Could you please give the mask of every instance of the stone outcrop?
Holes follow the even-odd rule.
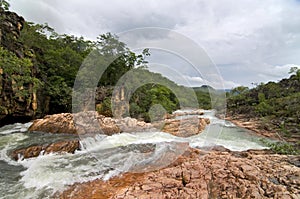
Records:
[[[117,126],[115,121],[111,118],[100,115],[96,112],[92,111],[83,112],[74,114],[68,113],[57,114],[45,116],[43,119],[39,119],[35,120],[31,126],[30,125],[29,131],[39,131],[51,133],[79,134],[98,133],[109,135],[115,134],[120,132],[120,128]]]
[[[74,124],[73,115],[69,113],[63,113],[61,114],[50,115],[43,117],[45,118],[41,119],[34,120],[33,124],[30,126],[29,131],[39,131],[51,133],[59,133],[76,134],[77,132]]]
[[[192,115],[197,116],[195,115],[201,116],[199,115],[204,115],[204,111],[202,109],[199,109],[195,110],[189,110],[183,111],[179,110],[181,111],[176,111],[171,114],[167,113],[168,114],[165,114],[164,118],[167,119],[173,119],[177,117]]]
[[[4,9],[0,8],[0,45],[11,51],[16,53],[20,57],[22,57],[22,49],[21,44],[17,42],[18,37],[20,36],[20,32],[22,29],[25,21],[23,17],[20,16],[13,12],[2,10]]]
[[[58,196],[63,199],[72,198],[78,199],[85,198],[93,198],[97,199],[106,198],[153,198],[157,199],[174,198],[200,198],[204,199],[213,198],[273,198],[278,199],[287,198],[296,199],[300,197],[300,168],[293,162],[299,162],[299,157],[271,154],[265,151],[232,152],[225,150],[208,152],[195,149],[189,149],[186,153],[181,156],[171,165],[166,168],[156,171],[145,173],[127,173],[111,179],[107,181],[97,180],[80,184],[75,184]]]
[[[182,111],[175,111],[173,114],[175,117],[178,116],[195,115],[202,115],[204,114],[203,110],[199,109],[197,110]]]
[[[80,144],[78,139],[74,140],[64,141],[56,142],[51,144],[45,145],[39,145],[31,146],[26,148],[18,149],[12,152],[11,156],[14,160],[25,159],[39,156],[40,154],[59,153],[74,153],[75,151],[80,149]]]
[[[32,84],[23,85],[19,85],[6,74],[4,70],[0,67],[0,102],[1,106],[0,113],[0,126],[10,123],[21,122],[27,122],[35,116],[37,108],[37,96],[33,88]],[[0,8],[0,47],[13,53],[19,58],[23,58],[27,56],[25,52],[23,44],[18,41],[22,29],[24,25],[25,21],[22,17],[13,12],[2,10],[4,9]],[[18,90],[28,91],[29,94],[25,96],[18,96],[17,93]],[[31,69],[31,75],[34,76],[36,72],[34,66]],[[14,74],[17,75],[23,75],[21,74]]]
[[[155,131],[156,129],[151,123],[147,123],[143,121],[140,121],[134,118],[127,117],[125,118],[119,119],[115,119],[115,120],[117,124],[120,128],[122,132],[133,132],[150,131]]]
[[[194,117],[192,117],[180,120],[174,119],[168,119],[164,121],[164,125],[162,129],[163,132],[166,132],[179,137],[189,137],[201,133],[210,122],[209,119],[205,118],[199,118],[196,116]]]
[[[192,136],[198,134],[203,131],[207,124],[209,124],[209,119],[199,118],[197,116],[180,120],[172,119],[167,119],[159,123],[154,124],[148,123],[132,118],[113,119],[113,118],[103,116],[94,111],[87,111],[74,114],[69,113],[65,113],[46,116],[42,119],[38,119],[34,121],[32,125],[30,126],[29,131],[38,131],[52,133],[80,134],[99,133],[99,134],[112,135],[118,133],[125,132],[158,131],[162,131],[176,136],[183,137],[187,137]]]

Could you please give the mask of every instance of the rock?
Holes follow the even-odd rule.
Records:
[[[80,134],[95,134],[95,133],[108,135],[112,135],[117,133],[126,132],[142,132],[157,131],[161,130],[176,136],[183,137],[187,137],[198,134],[203,131],[207,124],[209,124],[209,119],[203,118],[193,117],[180,120],[168,119],[157,125],[140,121],[136,119],[127,117],[120,119],[115,119],[101,115],[94,111],[87,111],[74,114],[69,113],[65,113],[46,116],[42,119],[38,119],[34,121],[32,125],[30,126],[29,131],[38,131],[52,133]],[[162,124],[164,128],[160,128]]]
[[[32,84],[21,85],[13,80],[1,67],[0,69],[0,102],[1,106],[0,115],[0,126],[13,123],[20,122],[28,122],[35,116],[37,108],[36,103],[37,103],[36,94],[33,88]],[[11,52],[20,58],[26,57],[25,48],[22,43],[18,40],[25,21],[22,17],[13,12],[7,11],[0,7],[0,47]],[[29,95],[21,96],[16,94],[18,90],[27,91]],[[36,72],[33,66],[30,69],[32,76],[35,76]],[[20,74],[13,74],[16,75],[22,75],[22,71]]]
[[[168,119],[164,121],[164,125],[162,129],[163,132],[166,132],[179,137],[188,137],[199,134],[200,133],[204,130],[207,124],[209,124],[209,119],[205,118],[191,117],[189,118],[184,119],[180,120],[172,119]]]
[[[154,126],[150,123],[147,123],[143,121],[138,121],[138,120],[134,118],[126,117],[127,118],[117,119],[115,120],[121,131],[122,132],[138,132],[151,131],[155,130]]]
[[[0,23],[0,44],[9,50],[17,53],[20,49],[20,45],[17,41],[18,37],[20,36],[20,32],[22,29],[25,21],[23,17],[20,16],[13,12],[8,11],[4,11],[1,7],[0,10],[0,16],[1,14]]]
[[[249,152],[244,156],[236,156],[231,152],[212,151],[202,156],[200,150],[190,148],[172,164],[166,168],[155,171],[144,173],[126,173],[120,176],[112,178],[109,181],[95,180],[91,182],[75,184],[58,196],[63,199],[73,196],[78,199],[85,198],[141,198],[142,195],[145,198],[201,198],[205,199],[212,198],[299,198],[300,194],[300,181],[294,179],[300,179],[300,168],[289,164],[286,159],[292,156],[269,154],[260,154]],[[278,179],[275,184],[273,179]]]
[[[79,150],[80,148],[79,140],[71,140],[67,141],[62,141],[46,145],[40,146],[32,146],[25,148],[19,149],[12,152],[11,157],[15,160],[21,159],[25,159],[39,156],[40,154],[59,153],[64,153],[62,152],[69,153],[73,153],[76,151],[74,150]]]
[[[75,127],[73,117],[71,113],[63,113],[61,114],[50,115],[43,117],[45,118],[41,119],[34,120],[33,124],[30,126],[28,130],[31,131],[40,131],[50,133],[59,133],[76,134],[77,132],[76,128]]]
[[[82,112],[74,114],[69,113],[65,113],[52,115],[47,116],[42,119],[38,119],[34,121],[32,125],[30,126],[29,131],[38,131],[52,133],[80,134],[98,133],[107,135],[111,135],[120,132],[120,128],[117,126],[115,121],[111,118],[107,118],[101,115],[94,111],[89,111],[87,112]]]
[[[195,115],[202,115],[204,114],[203,110],[199,109],[198,110],[184,111],[175,111],[172,115],[175,117],[180,116]],[[172,116],[168,115],[169,118]]]

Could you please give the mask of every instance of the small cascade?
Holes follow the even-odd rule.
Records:
[[[259,137],[252,136],[247,129],[242,129],[227,121],[221,120],[216,117],[214,111],[204,111],[203,117],[209,118],[211,122],[201,134],[186,138],[181,138],[162,132],[138,132],[115,134],[111,136],[101,135],[96,135],[92,137],[80,137],[80,142],[81,150],[77,151],[73,154],[61,154],[55,153],[45,154],[41,151],[40,156],[22,160],[22,157],[17,161],[12,160],[9,154],[12,150],[26,146],[30,146],[39,143],[49,143],[70,138],[71,135],[39,133],[28,133],[27,130],[31,123],[10,125],[0,128],[0,165],[2,169],[0,181],[0,198],[43,198],[48,197],[59,191],[63,191],[67,186],[79,182],[85,182],[97,179],[102,179],[106,180],[127,171],[136,172],[143,172],[161,168],[171,163],[190,146],[199,148],[210,146],[221,145],[231,150],[235,150],[240,151],[250,149],[261,149],[266,147],[259,142]]]

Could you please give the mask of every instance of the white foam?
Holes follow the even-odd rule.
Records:
[[[180,138],[167,133],[161,132],[141,132],[137,133],[127,133],[115,134],[111,136],[97,136],[93,137],[85,138],[81,140],[81,144],[84,148],[85,150],[89,151],[93,151],[101,149],[105,149],[128,145],[133,144],[160,143],[158,142],[174,142],[172,141],[180,142],[184,142],[188,141],[184,138]]]
[[[0,143],[0,160],[2,160],[8,163],[8,164],[15,165],[19,165],[18,162],[15,161],[10,158],[12,157],[9,157],[8,152],[15,148],[19,145],[19,142],[27,138],[28,138],[28,136],[22,133],[16,133],[12,134],[8,134],[4,136],[1,136]]]
[[[20,124],[22,123],[17,123],[9,125],[6,125],[0,128],[0,133],[1,135],[5,135],[18,132],[26,132],[28,129],[32,124],[32,122],[28,122],[30,123]]]

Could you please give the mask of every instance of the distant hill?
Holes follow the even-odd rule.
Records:
[[[194,91],[200,91],[205,92],[216,91],[214,88],[208,85],[203,85],[200,87],[193,87]]]

